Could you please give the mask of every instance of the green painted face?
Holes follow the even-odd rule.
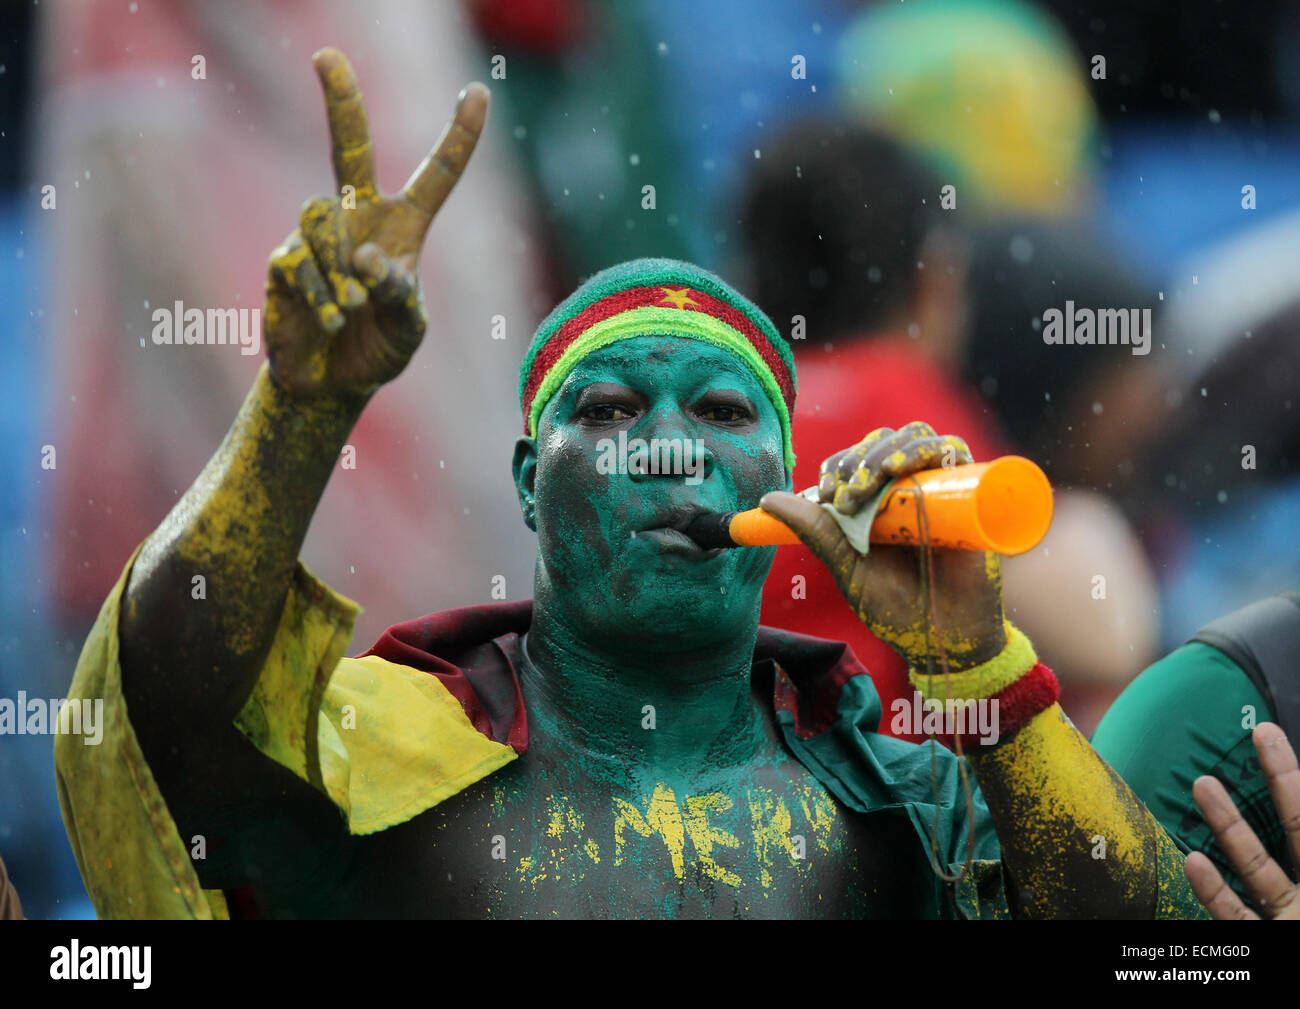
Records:
[[[694,339],[646,335],[611,344],[582,360],[541,413],[537,439],[519,439],[513,469],[524,512],[540,538],[535,600],[594,646],[638,644],[656,651],[686,651],[722,644],[756,625],[761,588],[776,548],[702,551],[672,529],[700,511],[731,511],[756,507],[764,492],[790,488],[778,415],[753,374],[734,354]],[[638,473],[637,440],[646,444],[645,464]]]

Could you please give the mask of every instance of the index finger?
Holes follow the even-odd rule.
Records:
[[[917,470],[941,466],[947,449],[970,456],[963,444],[957,445],[949,439],[940,439],[928,423],[913,421],[893,434],[874,443],[864,452],[854,451],[840,461],[837,473],[838,483],[830,500],[836,510],[844,514],[855,514],[882,489],[890,479]]]
[[[781,491],[773,491],[763,496],[759,503],[761,509],[785,523],[814,555],[835,574],[847,574],[860,557],[846,538],[842,529],[822,506],[801,496]]]
[[[476,145],[485,123],[489,101],[489,90],[481,83],[473,82],[462,91],[454,114],[435,147],[416,169],[404,188],[403,196],[431,221],[460,177]]]
[[[335,177],[340,190],[347,185],[353,186],[360,197],[376,194],[374,163],[367,117],[355,75],[346,57],[338,50],[331,47],[319,50],[312,59],[325,96],[330,133]]]
[[[893,436],[896,432],[891,427],[882,427],[872,431],[856,444],[838,452],[822,461],[820,468],[818,488],[820,500],[824,503],[829,503],[839,482],[844,479],[855,469],[870,447],[887,437]],[[842,464],[849,463],[842,469]]]

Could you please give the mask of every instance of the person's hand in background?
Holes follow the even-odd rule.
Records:
[[[0,860],[0,920],[20,920],[24,918],[21,903],[15,888],[9,878],[3,860]]]
[[[1300,919],[1300,888],[1277,864],[1241,815],[1221,782],[1207,774],[1194,781],[1193,796],[1219,845],[1265,915],[1273,919]],[[1300,865],[1300,764],[1282,729],[1273,723],[1261,723],[1254,731],[1253,740],[1272,795],[1277,814],[1285,830],[1294,864]],[[1215,919],[1258,919],[1262,916],[1249,908],[1225,881],[1209,857],[1200,851],[1188,854],[1184,870],[1198,898]]]

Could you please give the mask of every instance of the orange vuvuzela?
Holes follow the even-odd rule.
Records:
[[[991,551],[1011,557],[1034,548],[1047,532],[1053,513],[1052,489],[1046,476],[1034,462],[1019,456],[1005,456],[989,462],[922,471],[897,480],[880,501],[867,538],[872,543],[911,545],[920,544],[924,527],[926,542],[937,548]],[[785,524],[757,507],[746,511],[703,515],[695,519],[684,532],[705,548],[794,544],[801,542]]]

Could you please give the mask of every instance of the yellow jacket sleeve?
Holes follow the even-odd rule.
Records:
[[[296,570],[263,671],[235,724],[260,751],[328,795],[356,834],[367,834],[406,821],[514,759],[516,752],[481,735],[437,677],[375,657],[343,658],[359,607],[330,589],[300,564]],[[132,728],[122,693],[117,631],[122,596],[135,558],[134,553],[104,604],[81,652],[68,699],[103,699],[102,736],[97,746],[78,735],[55,735],[56,784],[68,836],[90,896],[100,918],[227,918],[222,892],[203,889]]]

